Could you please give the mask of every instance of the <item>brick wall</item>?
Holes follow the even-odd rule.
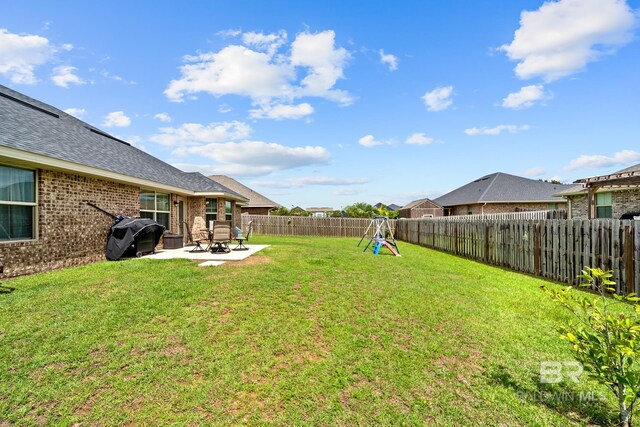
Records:
[[[139,187],[61,172],[46,170],[38,170],[38,211],[37,216],[38,238],[33,241],[0,243],[0,254],[5,266],[2,278],[80,265],[104,259],[108,233],[113,222],[112,218],[86,204],[91,202],[110,212],[133,216],[137,216],[139,212]]]
[[[252,215],[268,215],[269,213],[270,208],[268,207],[246,207],[248,208],[243,207],[240,212],[245,214]]]
[[[622,215],[629,212],[640,212],[640,189],[630,189],[626,190],[612,191],[612,217],[616,219]],[[571,200],[571,210],[570,217],[573,219],[588,219],[588,205],[587,194],[576,196],[568,196]]]

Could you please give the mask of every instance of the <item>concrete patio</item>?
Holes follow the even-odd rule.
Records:
[[[208,266],[217,266],[229,261],[240,261],[245,259],[265,248],[270,245],[258,245],[252,244],[246,246],[248,250],[239,250],[241,251],[232,250],[228,253],[195,252],[191,252],[195,246],[189,246],[177,249],[161,249],[156,251],[156,253],[144,256],[143,259],[174,259],[178,258],[202,261],[199,265],[203,267]]]

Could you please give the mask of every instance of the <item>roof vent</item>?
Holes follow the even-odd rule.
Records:
[[[24,106],[51,116],[59,119],[59,115],[57,114],[27,102],[14,97],[4,93],[0,92],[0,96],[4,97],[17,103]]]

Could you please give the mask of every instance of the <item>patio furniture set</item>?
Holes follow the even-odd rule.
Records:
[[[240,228],[233,228],[230,221],[210,221],[210,226],[207,228],[202,228],[192,234],[188,224],[184,223],[188,235],[189,243],[196,246],[190,252],[228,253],[232,250],[237,251],[248,250],[244,243],[249,240],[250,235],[252,231],[252,221],[249,222],[244,233]],[[234,239],[238,244],[231,250],[230,245]]]

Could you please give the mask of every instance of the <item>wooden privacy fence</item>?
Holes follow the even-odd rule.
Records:
[[[362,237],[371,222],[371,219],[361,218],[329,218],[286,216],[242,215],[242,221],[244,230],[249,221],[253,221],[253,232],[257,234],[280,236],[301,236],[324,237]],[[392,230],[395,234],[397,227],[397,220],[390,220],[389,223]]]
[[[519,220],[463,221],[444,219],[402,219],[398,221],[396,237],[400,240],[448,252],[487,263],[541,276],[576,286],[580,282],[576,277],[584,266],[597,267],[613,271],[618,293],[640,292],[640,221],[603,219],[599,220]]]

